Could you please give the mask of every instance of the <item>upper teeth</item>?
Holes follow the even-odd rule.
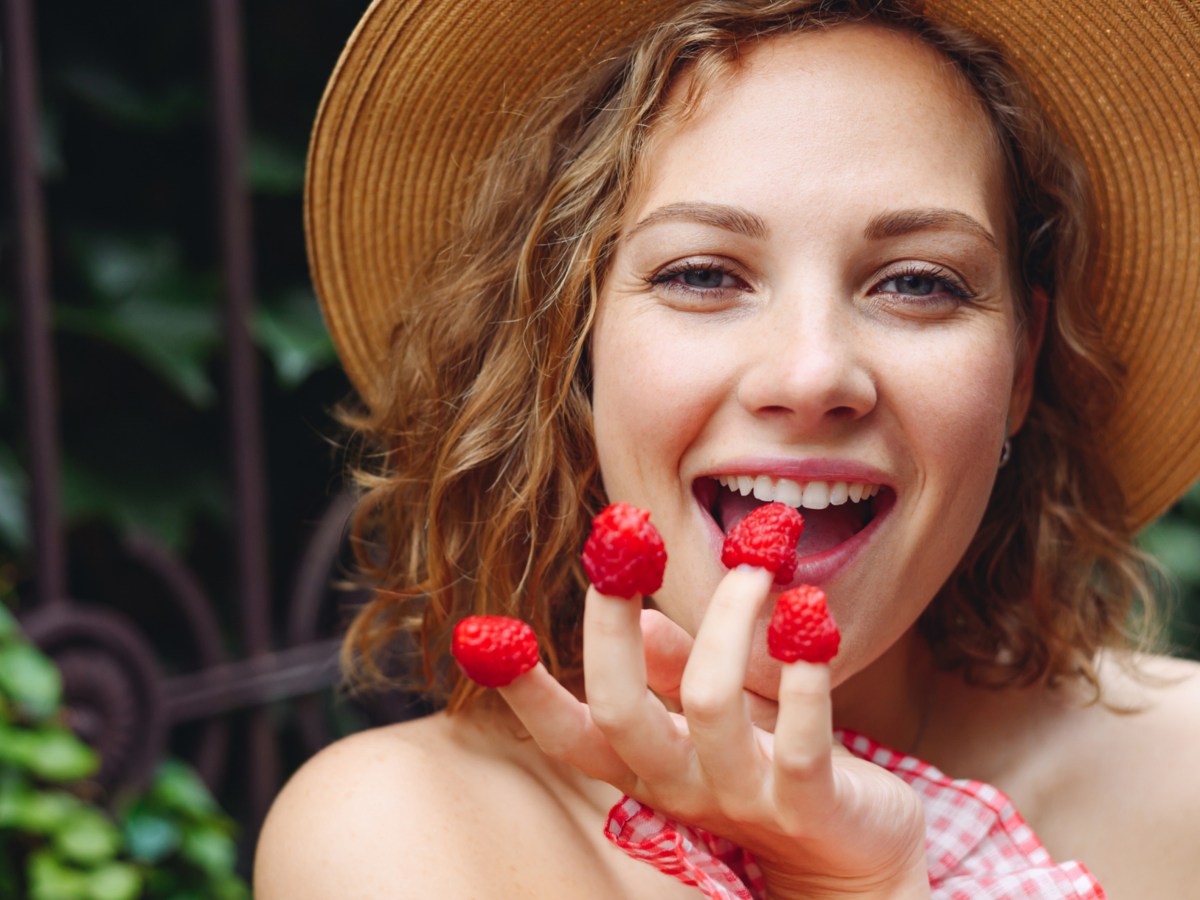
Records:
[[[796,508],[823,509],[830,505],[842,505],[848,501],[857,502],[875,496],[881,485],[856,482],[843,482],[813,481],[802,483],[784,478],[773,478],[769,476],[723,475],[715,477],[718,483],[745,496],[752,494],[758,499],[767,502],[779,501]]]

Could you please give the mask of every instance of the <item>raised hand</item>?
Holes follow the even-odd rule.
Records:
[[[832,736],[829,666],[799,662],[782,666],[774,732],[753,724],[743,684],[758,615],[771,590],[772,573],[741,566],[728,574],[718,586],[691,648],[678,685],[679,712],[672,712],[649,687],[639,603],[589,590],[584,621],[586,704],[557,683],[540,664],[500,691],[545,753],[607,782],[663,814],[730,839],[756,855],[771,897],[925,897],[929,892],[925,871],[923,815],[919,799],[907,785],[881,768],[852,756],[835,744]],[[683,638],[646,613],[657,648],[650,653],[661,688],[672,682],[668,660],[678,658]],[[663,641],[673,642],[673,650],[662,652]]]

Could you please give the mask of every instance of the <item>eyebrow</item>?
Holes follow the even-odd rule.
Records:
[[[993,234],[976,219],[958,210],[935,208],[914,208],[882,213],[873,217],[864,230],[864,237],[869,240],[880,240],[897,237],[920,231],[935,230],[966,232],[980,239],[999,253],[999,246]]]
[[[691,221],[719,228],[754,238],[764,238],[768,232],[765,221],[756,214],[735,206],[700,202],[680,202],[666,205],[653,210],[633,226],[623,237],[627,239],[643,229],[663,221]]]

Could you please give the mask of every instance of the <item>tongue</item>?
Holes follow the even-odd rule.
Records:
[[[803,557],[819,554],[848,540],[866,525],[867,503],[847,503],[837,506],[829,506],[822,510],[801,509],[801,513],[804,520],[804,527],[797,550],[797,556]],[[726,533],[755,509],[765,504],[752,496],[745,496],[721,489],[718,493],[718,509],[722,526]]]

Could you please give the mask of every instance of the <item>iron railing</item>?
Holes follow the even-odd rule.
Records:
[[[227,651],[215,606],[190,568],[148,534],[126,538],[121,551],[160,585],[163,600],[176,608],[200,666],[180,674],[160,656],[161,638],[109,607],[68,596],[68,557],[60,508],[60,466],[55,357],[51,333],[52,289],[48,259],[46,218],[37,164],[39,91],[34,18],[31,0],[4,0],[3,58],[14,237],[14,269],[23,377],[22,394],[28,463],[34,597],[21,617],[28,634],[60,665],[72,727],[102,752],[103,765],[97,780],[112,791],[143,783],[166,751],[172,731],[185,724],[196,733],[189,755],[200,773],[214,789],[223,781],[234,750],[246,759],[248,823],[253,834],[283,778],[279,735],[265,706],[280,700],[293,699],[304,753],[313,753],[333,737],[316,695],[337,680],[337,639],[322,627],[322,609],[332,596],[328,587],[344,542],[344,528],[352,502],[348,495],[336,497],[313,532],[288,602],[282,647],[273,642],[263,439],[255,351],[250,331],[254,292],[250,199],[242,177],[246,143],[245,80],[239,3],[235,0],[209,0],[217,220],[213,223],[220,248],[226,328],[227,393],[236,555],[233,606],[239,610],[238,657]],[[243,711],[248,727],[233,734],[228,713]]]

